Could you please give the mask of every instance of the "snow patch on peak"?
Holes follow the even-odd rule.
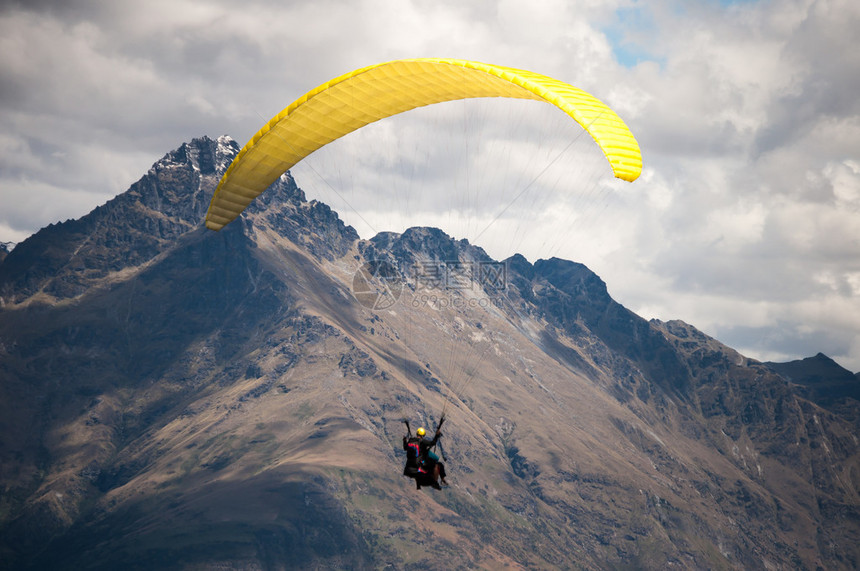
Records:
[[[200,146],[195,144],[187,145],[183,144],[186,150],[188,161],[191,165],[194,171],[201,172],[200,163]]]
[[[189,143],[184,143],[178,148],[166,154],[163,158],[156,162],[150,170],[151,175],[159,170],[177,167],[191,168],[198,173],[208,175],[214,174],[221,177],[240,149],[238,144],[228,136],[221,136],[216,141],[204,136],[193,140]]]
[[[226,171],[229,165],[235,157],[239,150],[239,145],[233,138],[227,135],[222,135],[217,138],[217,145],[215,155],[215,163],[216,171],[219,175],[223,175]]]

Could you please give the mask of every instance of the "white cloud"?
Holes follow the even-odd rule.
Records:
[[[606,182],[595,167],[579,165],[566,153],[544,174],[542,169],[569,136],[541,117],[506,131],[520,112],[480,111],[482,124],[468,124],[486,146],[455,141],[448,135],[464,124],[457,107],[377,127],[371,149],[367,137],[345,142],[350,169],[322,156],[308,162],[329,180],[315,183],[313,168],[296,178],[349,217],[371,221],[365,233],[391,225],[439,224],[458,236],[481,235],[478,242],[499,257],[518,247],[531,259],[556,255],[583,261],[599,273],[619,300],[649,317],[685,319],[753,356],[801,357],[823,351],[860,370],[860,317],[856,313],[860,267],[860,98],[860,55],[853,36],[860,27],[860,5],[850,0],[781,0],[766,3],[580,2],[374,0],[305,2],[229,1],[158,0],[149,2],[11,4],[0,12],[0,240],[18,240],[50,222],[78,216],[125,189],[165,152],[196,136],[230,134],[241,142],[303,92],[351,69],[391,59],[421,56],[459,57],[531,69],[582,86],[616,108],[638,136],[646,163],[642,178],[632,185]],[[342,199],[362,211],[356,216]]]

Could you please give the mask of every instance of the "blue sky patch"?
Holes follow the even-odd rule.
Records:
[[[610,44],[617,60],[623,66],[631,68],[645,61],[653,61],[658,63],[662,66],[665,62],[665,58],[659,56],[645,47],[641,40],[657,33],[657,28],[651,13],[646,8],[637,6],[619,8],[615,13],[615,21],[602,29]]]

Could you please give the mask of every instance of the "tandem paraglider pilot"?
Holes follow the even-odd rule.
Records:
[[[440,431],[443,419],[440,423],[433,437],[427,436],[424,428],[417,428],[415,437],[411,433],[408,421],[404,421],[408,432],[403,438],[403,448],[406,453],[406,462],[403,473],[405,476],[415,479],[417,490],[424,486],[429,486],[435,489],[441,489],[442,485],[447,485],[445,468],[439,457],[434,451],[439,439],[442,435]]]

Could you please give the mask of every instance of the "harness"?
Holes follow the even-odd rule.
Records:
[[[435,464],[439,458],[428,449],[425,455],[421,453],[421,440],[417,439],[413,440],[409,431],[409,423],[404,419],[407,429],[407,434],[410,438],[406,445],[407,456],[407,460],[415,460],[416,467],[418,474],[427,475],[432,473],[425,468],[427,461],[426,455],[432,455],[433,464],[435,470]],[[445,417],[443,415],[437,427],[437,431],[441,427]],[[406,466],[409,466],[408,461]]]
[[[420,457],[420,447],[418,442],[411,442],[407,444],[408,449],[407,452],[407,456],[410,458],[415,458],[417,462]]]

